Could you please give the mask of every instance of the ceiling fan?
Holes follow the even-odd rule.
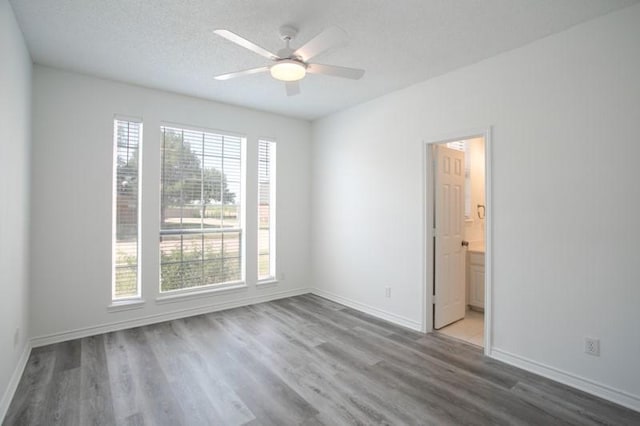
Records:
[[[214,33],[226,39],[273,61],[272,65],[249,69],[215,76],[215,80],[226,80],[242,76],[265,72],[269,71],[272,77],[286,83],[286,92],[289,97],[300,93],[299,81],[304,78],[307,73],[314,74],[321,74],[357,80],[363,76],[365,71],[359,69],[313,63],[308,62],[313,58],[331,48],[344,44],[348,35],[338,27],[330,27],[324,30],[302,46],[295,50],[290,47],[290,43],[298,32],[297,28],[286,25],[280,28],[280,38],[286,43],[285,47],[274,54],[250,41],[230,31],[223,29],[214,30]]]

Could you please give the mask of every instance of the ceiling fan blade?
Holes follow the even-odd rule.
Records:
[[[261,67],[257,68],[254,68],[225,74],[214,76],[214,79],[219,80],[227,80],[238,77],[248,75],[264,72],[268,71],[270,67]]]
[[[291,82],[287,82],[285,83],[287,96],[294,96],[300,94],[300,86],[298,81],[295,81]]]
[[[330,48],[345,44],[347,40],[347,35],[345,31],[337,27],[329,27],[317,35],[305,44],[296,50],[293,55],[298,56],[305,62]]]
[[[307,71],[308,73],[317,74],[329,75],[333,76],[358,80],[364,75],[365,71],[361,69],[350,68],[330,65],[316,64],[308,64]]]
[[[256,53],[269,59],[274,60],[279,59],[276,55],[248,40],[230,31],[222,29],[214,30],[214,33],[228,40]]]

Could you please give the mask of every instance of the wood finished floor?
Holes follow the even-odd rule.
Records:
[[[10,425],[318,425],[364,424],[419,425],[476,424],[509,425],[531,424],[540,425],[570,424],[579,425],[640,425],[640,414],[562,385],[484,357],[478,348],[440,336],[416,333],[310,294],[271,302],[85,338],[34,349],[3,424]]]

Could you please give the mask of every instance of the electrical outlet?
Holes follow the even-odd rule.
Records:
[[[600,341],[599,339],[586,337],[585,340],[585,350],[584,348],[585,353],[594,356],[600,356]]]
[[[391,296],[391,289],[390,287],[386,287],[385,290],[385,296],[388,298],[392,297]]]
[[[14,348],[18,345],[19,341],[20,333],[20,328],[16,328],[15,332],[14,333]]]

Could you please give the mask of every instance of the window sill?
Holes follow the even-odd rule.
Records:
[[[256,287],[258,288],[262,287],[266,287],[270,286],[277,285],[279,281],[277,279],[273,278],[268,278],[270,279],[266,279],[258,281],[257,280]]]
[[[246,289],[248,288],[245,282],[236,282],[236,283],[220,286],[211,287],[204,289],[192,290],[171,294],[171,293],[157,297],[154,301],[158,304],[171,303],[178,302],[205,297],[228,292],[233,292]]]
[[[138,309],[143,307],[145,303],[144,299],[128,299],[130,300],[114,301],[106,307],[108,312],[117,312],[129,310]]]

